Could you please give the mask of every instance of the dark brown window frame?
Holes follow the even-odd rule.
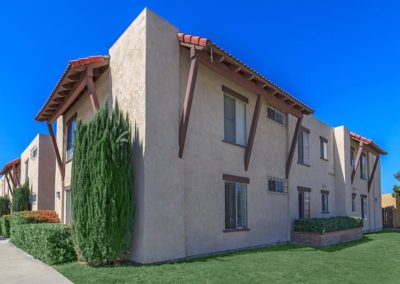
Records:
[[[246,177],[234,176],[236,175],[223,174],[223,180],[226,181],[241,183],[248,184],[250,183],[250,179]]]
[[[233,90],[229,88],[224,85],[222,85],[222,91],[227,94],[247,104],[248,104],[248,98]]]

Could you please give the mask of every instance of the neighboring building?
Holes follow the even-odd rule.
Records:
[[[41,134],[38,134],[21,155],[21,184],[23,184],[28,178],[31,194],[30,202],[32,211],[41,210],[54,210],[55,194],[54,188],[55,184],[56,159],[50,136]]]
[[[400,227],[400,199],[398,196],[397,198],[393,197],[392,193],[387,193],[389,194],[382,194],[382,208],[386,209],[390,209],[386,212],[389,216],[387,217],[390,217],[386,220],[390,222],[387,222],[392,224],[386,224],[390,227]]]
[[[7,163],[0,172],[0,173],[3,177],[3,187],[2,189],[4,193],[8,195],[12,200],[12,195],[14,188],[18,187],[20,184],[21,160],[22,159],[18,158],[14,160]]]
[[[386,153],[373,142],[350,132],[344,127],[333,128],[312,117],[313,110],[228,53],[208,39],[179,33],[176,28],[146,8],[110,49],[110,56],[97,56],[71,61],[49,98],[36,117],[37,121],[46,122],[54,143],[58,167],[55,185],[56,196],[55,208],[65,223],[70,223],[71,193],[70,189],[75,120],[89,121],[100,105],[107,104],[110,109],[117,101],[130,120],[134,135],[135,209],[135,224],[130,259],[140,263],[151,263],[228,250],[289,241],[293,220],[299,218],[351,215],[364,216],[366,231],[380,230],[382,226],[380,207],[380,176],[379,155]],[[55,137],[52,125],[55,121],[58,125]]]

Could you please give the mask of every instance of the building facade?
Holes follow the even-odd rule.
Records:
[[[31,210],[35,211],[40,210],[54,210],[55,198],[55,180],[56,160],[50,136],[41,134],[38,134],[21,155],[21,184],[22,184],[29,180],[29,185],[31,193],[30,203],[31,205]]]
[[[0,171],[0,175],[2,175],[2,190],[4,194],[9,196],[12,201],[12,194],[14,189],[20,185],[21,169],[21,160],[22,159],[18,158],[16,159],[11,161],[4,165],[3,169]]]
[[[380,203],[380,173],[378,156],[386,153],[370,140],[354,134],[344,127],[330,127],[312,116],[313,110],[289,94],[206,38],[179,33],[178,29],[146,8],[128,28],[111,48],[108,56],[97,56],[71,61],[50,97],[38,114],[36,120],[47,123],[53,140],[58,169],[55,175],[55,207],[64,223],[70,223],[71,191],[70,183],[75,122],[90,120],[101,105],[107,104],[110,109],[118,102],[121,109],[127,113],[133,130],[135,183],[134,187],[135,213],[135,225],[129,259],[141,263],[152,263],[229,250],[289,241],[293,220],[299,218],[322,217],[345,215],[365,217],[365,231],[381,230]],[[354,193],[356,197],[356,206],[352,207]],[[55,135],[52,123],[57,123]]]

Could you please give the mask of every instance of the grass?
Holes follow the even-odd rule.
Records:
[[[361,240],[338,245],[323,249],[318,249],[295,245],[280,245],[262,249],[252,250],[169,264],[140,266],[128,265],[95,268],[76,263],[66,264],[54,267],[61,273],[75,283],[214,283],[352,283],[400,283],[400,232],[394,231],[385,231],[380,233],[366,235]]]

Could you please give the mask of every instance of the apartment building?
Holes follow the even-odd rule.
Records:
[[[0,172],[0,175],[2,175],[3,182],[3,186],[2,191],[12,199],[12,193],[14,189],[20,185],[21,160],[22,159],[18,158],[16,159],[11,161],[6,164]]]
[[[42,134],[38,134],[21,155],[21,184],[25,183],[28,179],[31,193],[30,203],[32,211],[41,210],[54,210],[55,190],[54,192],[55,182],[56,159],[50,136]]]
[[[314,118],[312,109],[280,88],[263,76],[208,39],[181,33],[177,28],[146,8],[134,21],[111,48],[108,56],[96,56],[70,61],[59,82],[36,117],[37,121],[47,123],[55,151],[58,169],[55,175],[56,209],[64,223],[71,223],[71,166],[73,162],[74,129],[77,120],[89,121],[100,106],[106,103],[110,109],[118,102],[122,110],[128,114],[134,137],[134,174],[135,225],[129,259],[141,263],[151,263],[222,251],[289,241],[293,219],[345,215],[363,215],[367,221],[364,230],[379,230],[382,226],[376,207],[380,204],[380,186],[379,155],[386,153],[372,141],[352,133],[344,127],[333,128]],[[56,134],[52,128],[56,122]]]

